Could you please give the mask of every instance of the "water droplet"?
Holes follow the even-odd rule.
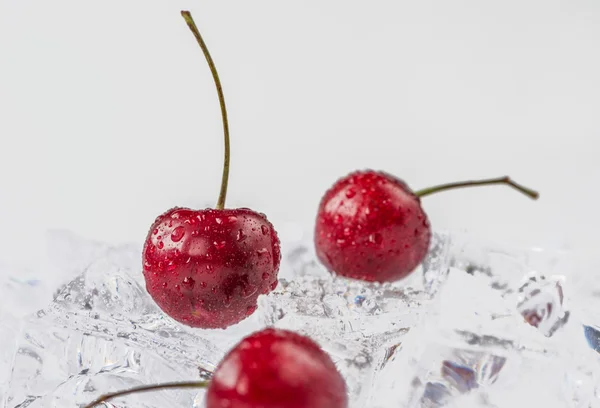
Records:
[[[337,214],[336,214],[333,219],[334,223],[339,224],[343,222],[343,217],[341,215]]]
[[[268,280],[270,276],[270,274],[266,272],[265,271],[262,275],[262,279],[264,280]]]
[[[261,228],[262,233],[263,235],[267,235],[269,231],[269,229],[266,225],[262,225]]]
[[[262,248],[256,251],[259,256],[261,256],[268,253],[268,249],[266,248]]]
[[[184,237],[185,233],[185,228],[182,226],[177,226],[173,231],[171,235],[171,240],[174,242],[178,242]]]
[[[167,282],[163,282],[162,285],[162,287],[166,289],[168,287],[168,283]]]
[[[349,236],[351,235],[351,229],[349,227],[345,227],[343,231],[344,236],[348,237]]]
[[[356,194],[356,191],[353,189],[348,189],[345,194],[348,199],[349,199],[353,198]]]
[[[195,285],[195,280],[191,277],[185,277],[182,283],[182,285],[183,285],[189,289],[193,289],[193,288]]]
[[[159,231],[158,229],[154,229],[153,231],[153,235],[157,235]]]
[[[275,288],[276,288],[278,284],[278,280],[275,280],[275,281],[271,283],[270,288],[271,290],[275,290]]]
[[[237,217],[235,216],[229,216],[228,218],[228,222],[231,223],[235,223],[237,221]]]
[[[206,288],[207,287],[207,283],[203,281],[202,282],[201,280],[200,285],[202,288]]]
[[[209,232],[211,231],[211,227],[208,225],[207,225],[203,228],[205,232]]]
[[[214,272],[214,267],[211,265],[206,265],[206,270],[207,270],[209,274]]]
[[[257,305],[251,305],[253,306],[248,306],[247,309],[246,314],[249,316],[255,312],[257,308]]]
[[[337,239],[336,243],[337,243],[338,246],[345,244],[346,240],[344,239]]]
[[[218,249],[223,249],[226,245],[226,241],[220,241],[218,242],[216,241],[212,244]]]
[[[236,236],[236,240],[239,241],[243,241],[246,237],[246,235],[244,234],[242,229],[239,229]]]
[[[157,244],[157,246],[159,249],[163,249],[164,248],[164,244],[163,241],[159,241]]]
[[[222,218],[218,217],[216,217],[215,220],[216,223],[220,225],[224,222],[223,221]]]
[[[191,232],[191,236],[194,237],[195,237],[199,236],[200,232],[199,230],[194,230]]]
[[[158,241],[162,240],[162,236],[158,235],[160,236],[157,236],[157,240],[160,240]]]
[[[372,243],[378,244],[378,245],[382,243],[383,239],[382,235],[379,233],[376,233],[369,235],[369,241]]]

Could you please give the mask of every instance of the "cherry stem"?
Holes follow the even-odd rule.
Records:
[[[158,384],[136,387],[103,395],[98,398],[84,407],[87,408],[91,408],[101,403],[103,403],[116,398],[136,393],[155,391],[167,389],[178,389],[201,388],[206,388],[210,382],[206,381],[197,381],[195,382],[179,382]]]
[[[189,11],[181,11],[181,14],[197,41],[203,52],[212,74],[216,87],[221,108],[224,136],[224,161],[221,185],[218,201],[216,207],[218,209],[224,209],[226,199],[229,175],[230,161],[230,146],[229,127],[226,106],[221,83],[216,67],[208,49]]]
[[[539,199],[539,194],[538,192],[523,186],[513,181],[507,176],[498,178],[479,180],[475,180],[452,183],[444,184],[420,190],[414,193],[419,197],[422,197],[447,190],[469,187],[483,186],[488,185],[504,184],[513,188],[534,200]]]

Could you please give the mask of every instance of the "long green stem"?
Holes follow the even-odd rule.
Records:
[[[539,194],[538,192],[523,186],[513,181],[507,176],[503,177],[490,179],[466,181],[439,185],[417,191],[415,195],[422,197],[442,191],[460,188],[490,185],[503,184],[507,185],[513,188],[534,200],[539,198]]]
[[[211,71],[216,87],[221,109],[224,134],[224,160],[221,187],[216,209],[224,209],[226,199],[229,175],[230,161],[230,146],[229,127],[227,113],[223,91],[219,76],[216,67],[208,49],[189,11],[181,11],[181,14],[195,37],[204,54]]]
[[[209,382],[207,381],[197,381],[195,382],[182,382],[158,384],[145,386],[136,387],[116,392],[103,395],[98,398],[84,407],[87,408],[91,408],[97,405],[110,400],[132,394],[137,393],[154,391],[166,389],[178,389],[201,388],[206,388]]]

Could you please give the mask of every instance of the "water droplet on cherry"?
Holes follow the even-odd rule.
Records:
[[[171,240],[174,242],[179,242],[185,235],[185,228],[182,226],[177,226],[172,232],[171,236]]]
[[[239,229],[236,235],[236,240],[239,242],[243,241],[246,237],[242,229]]]
[[[182,283],[182,285],[191,290],[195,285],[195,280],[191,277],[185,277]]]
[[[378,245],[382,243],[383,239],[382,235],[379,233],[376,233],[369,235],[369,241],[372,243],[378,244]]]

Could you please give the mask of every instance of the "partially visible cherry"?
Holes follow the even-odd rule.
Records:
[[[498,184],[506,184],[534,199],[538,199],[538,193],[515,183],[507,177],[493,179],[445,184],[414,192],[401,180],[387,173],[367,170],[354,172],[338,180],[325,194],[320,203],[316,221],[315,234],[315,245],[318,258],[333,273],[357,280],[384,282],[396,281],[405,278],[422,262],[428,252],[431,235],[430,223],[421,205],[420,198],[440,191],[464,187]]]
[[[220,363],[209,386],[207,394],[207,408],[346,408],[348,403],[345,383],[329,356],[311,339],[289,331],[273,329],[267,329],[250,336],[237,345]]]
[[[190,382],[158,384],[134,388],[105,395],[85,407],[89,408],[115,398],[140,392],[179,388],[207,388],[206,408],[347,408],[348,400],[345,382],[329,356],[311,339],[290,331],[268,328],[245,338],[228,353],[218,366],[210,382]]]
[[[277,278],[280,262],[280,243],[275,230],[265,215],[246,208],[225,209],[230,157],[228,120],[220,79],[210,54],[189,12],[183,11],[182,15],[203,50],[215,82],[221,107],[224,131],[225,154],[221,190],[216,209],[194,210],[183,208],[174,208],[159,216],[150,228],[143,250],[143,268],[147,291],[163,311],[176,320],[189,326],[209,329],[226,327],[239,322],[254,312],[257,307],[257,296],[271,292],[277,284]]]

